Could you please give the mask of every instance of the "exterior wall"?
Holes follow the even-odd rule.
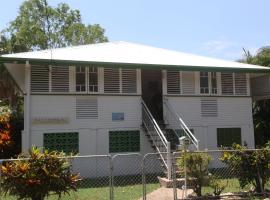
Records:
[[[31,119],[32,123],[31,132],[31,144],[43,147],[43,133],[58,132],[79,132],[79,152],[81,155],[98,154],[109,154],[109,142],[108,131],[115,130],[140,130],[141,122],[141,105],[140,96],[95,96],[98,100],[98,119],[76,119],[76,96],[60,95],[44,96],[46,95],[33,95],[31,98]],[[141,153],[152,151],[145,139],[144,133],[141,130]],[[67,118],[67,122],[51,123],[39,121],[37,123],[35,119],[60,119],[65,117]],[[112,121],[112,112],[123,112],[125,119],[122,121]]]
[[[193,129],[195,137],[200,141],[200,149],[217,149],[217,128],[230,128],[241,127],[242,143],[246,142],[250,148],[254,147],[253,120],[252,119],[252,101],[250,97],[208,97],[208,100],[212,98],[217,99],[218,107],[218,117],[201,117],[201,101],[202,97],[174,97],[166,96],[169,102],[175,110],[175,112],[179,114],[185,122],[189,128]]]

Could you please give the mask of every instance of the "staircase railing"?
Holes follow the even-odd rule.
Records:
[[[168,179],[171,179],[172,160],[171,157],[171,146],[159,126],[154,118],[143,100],[141,100],[142,106],[142,121],[145,128],[150,137],[153,142],[153,144],[160,156],[162,162],[166,168],[168,173]]]
[[[183,130],[184,134],[189,138],[191,142],[195,147],[198,151],[199,149],[199,141],[193,134],[182,119],[174,110],[170,103],[169,103],[168,99],[164,98],[163,102],[165,106],[165,109],[164,109],[166,121],[171,125],[177,127],[173,130],[176,132],[176,129]]]

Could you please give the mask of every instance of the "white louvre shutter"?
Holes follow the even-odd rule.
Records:
[[[195,92],[195,76],[194,72],[182,72],[182,93],[185,94],[194,94]]]
[[[201,99],[201,116],[204,117],[217,117],[218,115],[218,106],[217,99]]]
[[[122,69],[122,93],[136,93],[137,91],[137,74],[136,69]]]
[[[51,79],[52,87],[51,85],[52,91],[53,92],[68,92],[69,90],[69,67],[54,67],[56,66],[52,67],[51,75]]]
[[[98,103],[97,98],[90,97],[92,98],[86,97],[77,97],[76,100],[76,119],[98,119]]]
[[[168,70],[167,73],[167,93],[170,94],[179,94],[181,93],[180,88],[180,73],[181,72],[177,71]]]
[[[120,93],[120,84],[119,69],[105,68],[104,71],[104,93]]]
[[[221,85],[222,95],[233,95],[234,92],[232,91],[234,90],[233,87],[233,74],[231,73],[221,73]]]
[[[235,94],[238,95],[247,95],[247,83],[246,74],[244,73],[235,73]]]
[[[49,67],[47,66],[35,66],[35,65],[31,67],[31,92],[49,92]]]

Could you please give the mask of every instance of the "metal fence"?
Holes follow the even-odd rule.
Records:
[[[240,197],[246,197],[254,193],[255,188],[251,182],[242,188],[239,179],[242,166],[235,166],[224,162],[220,159],[226,151],[204,151],[200,152],[178,152],[172,153],[172,180],[166,179],[168,171],[162,164],[159,153],[150,153],[143,155],[137,153],[127,154],[104,155],[76,156],[68,158],[72,167],[72,172],[80,174],[81,180],[78,185],[78,191],[63,195],[60,199],[77,200],[137,200],[170,199],[174,200],[179,199],[186,199],[217,198],[218,193],[220,192],[219,198],[227,196],[233,199]],[[201,177],[201,197],[194,194],[195,189]],[[0,199],[12,200],[16,198],[8,194],[5,195],[0,189]],[[270,187],[270,182],[268,178],[265,185],[264,197],[269,195]],[[206,165],[200,169],[200,159],[203,157],[208,159]],[[59,199],[56,195],[52,194],[46,199],[50,200]],[[200,174],[197,173],[197,178],[193,177],[195,169],[199,169]],[[14,162],[14,160],[2,160],[1,163]],[[264,162],[269,165],[270,172],[270,160]],[[196,163],[189,164],[192,159]],[[249,150],[250,154],[256,150]],[[0,175],[0,183],[3,182]],[[236,153],[239,151],[229,151]],[[240,171],[236,171],[237,167]],[[168,154],[165,151],[164,155]]]

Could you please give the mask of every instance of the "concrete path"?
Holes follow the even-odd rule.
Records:
[[[166,188],[162,187],[158,189],[148,194],[147,193],[146,199],[149,200],[172,200],[174,199],[173,192],[173,188]],[[178,199],[182,199],[183,197],[183,190],[177,189],[177,195]],[[194,191],[190,189],[188,190],[187,191],[187,195],[191,194]],[[138,200],[142,200],[144,198],[141,198]]]

